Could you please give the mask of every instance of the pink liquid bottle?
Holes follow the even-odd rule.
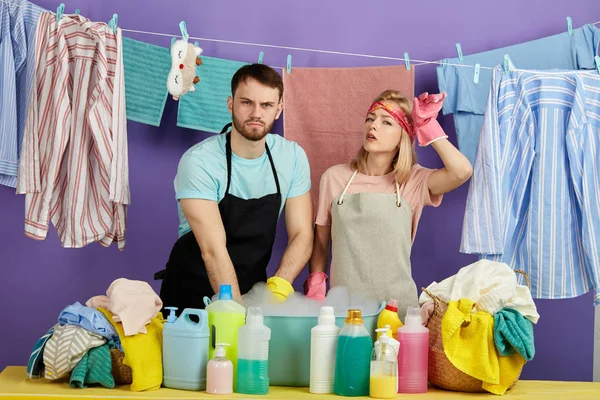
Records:
[[[400,349],[398,355],[398,393],[425,393],[427,390],[428,376],[428,362],[429,330],[422,325],[422,320],[419,307],[408,307],[405,323],[397,332],[397,337],[400,344]]]

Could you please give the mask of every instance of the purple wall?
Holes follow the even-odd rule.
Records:
[[[72,13],[77,8],[90,19],[108,21],[114,12],[119,14],[119,24],[125,28],[160,32],[179,35],[178,21],[185,19],[191,36],[399,57],[406,51],[414,58],[428,60],[455,56],[455,43],[460,42],[466,55],[566,31],[565,16],[572,16],[574,27],[600,20],[600,3],[596,0],[561,1],[555,0],[509,0],[484,8],[488,3],[474,0],[452,1],[417,1],[380,0],[367,7],[365,1],[307,1],[283,2],[279,0],[180,1],[170,2],[156,0],[102,1],[67,0],[65,13]],[[169,99],[160,129],[129,121],[129,155],[132,202],[129,212],[126,250],[121,253],[114,247],[107,249],[95,243],[83,249],[62,249],[53,229],[45,241],[37,242],[23,235],[24,198],[15,195],[12,189],[0,186],[0,262],[2,273],[0,299],[5,311],[0,329],[0,369],[7,365],[25,365],[33,343],[56,321],[57,315],[64,306],[104,292],[112,280],[122,277],[149,281],[158,292],[159,286],[152,281],[154,272],[162,268],[177,237],[177,215],[172,183],[179,158],[187,148],[207,137],[205,133],[175,127],[177,105]],[[541,319],[535,330],[537,350],[535,359],[524,368],[523,379],[592,380],[593,316],[592,297],[588,295],[576,299],[537,302]],[[458,253],[467,190],[466,186],[446,196],[441,207],[427,209],[423,215],[413,251],[413,272],[419,287],[444,279],[476,258]],[[255,61],[260,50],[265,52],[264,63],[283,67],[288,51],[228,44],[201,42],[205,55],[249,62]],[[293,66],[340,67],[388,65],[391,61],[292,51]],[[420,66],[416,71],[416,91],[438,91],[434,66]],[[418,149],[420,164],[438,168],[441,164],[432,148]],[[281,221],[271,266],[272,270],[280,258],[287,238]],[[124,33],[129,37],[168,47],[170,38]],[[455,141],[451,117],[443,117],[441,122]],[[55,8],[59,1],[35,0],[42,7]],[[306,270],[295,284],[298,289],[306,274]],[[281,134],[281,124],[275,130]]]

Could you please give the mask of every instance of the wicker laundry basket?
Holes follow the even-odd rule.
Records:
[[[123,385],[132,383],[132,372],[131,368],[123,363],[124,356],[123,352],[115,348],[110,350],[112,366],[111,371],[116,385]]]
[[[482,381],[472,377],[457,369],[447,357],[444,351],[442,336],[442,319],[448,305],[446,302],[422,288],[422,290],[432,298],[434,303],[434,310],[427,324],[429,331],[428,380],[433,385],[446,390],[464,392],[486,392],[482,387]],[[523,274],[528,287],[530,287],[529,279],[527,275],[524,271],[516,270],[515,272]],[[516,384],[520,376],[520,371],[514,382],[509,386],[509,390]]]

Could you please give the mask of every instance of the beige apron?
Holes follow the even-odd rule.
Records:
[[[401,197],[399,187],[396,182],[396,194],[370,193],[366,192],[353,194],[347,192],[357,172],[355,171],[341,194],[332,204],[332,223],[331,227],[332,247],[332,259],[330,275],[331,287],[346,286],[350,292],[358,291],[366,297],[386,302],[390,297],[398,300],[398,313],[403,321],[408,306],[418,306],[417,290],[411,274],[410,256],[411,252],[412,212],[408,203]]]

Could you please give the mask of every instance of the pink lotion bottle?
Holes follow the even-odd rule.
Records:
[[[210,394],[229,394],[233,393],[233,365],[231,361],[226,358],[226,353],[223,347],[229,345],[225,343],[217,343],[217,347],[215,351],[215,357],[208,362],[207,369],[206,392]]]
[[[425,393],[427,390],[428,376],[428,359],[429,337],[429,329],[423,326],[419,307],[408,307],[405,323],[397,332],[397,338],[400,343],[400,347],[398,355],[398,393]]]

